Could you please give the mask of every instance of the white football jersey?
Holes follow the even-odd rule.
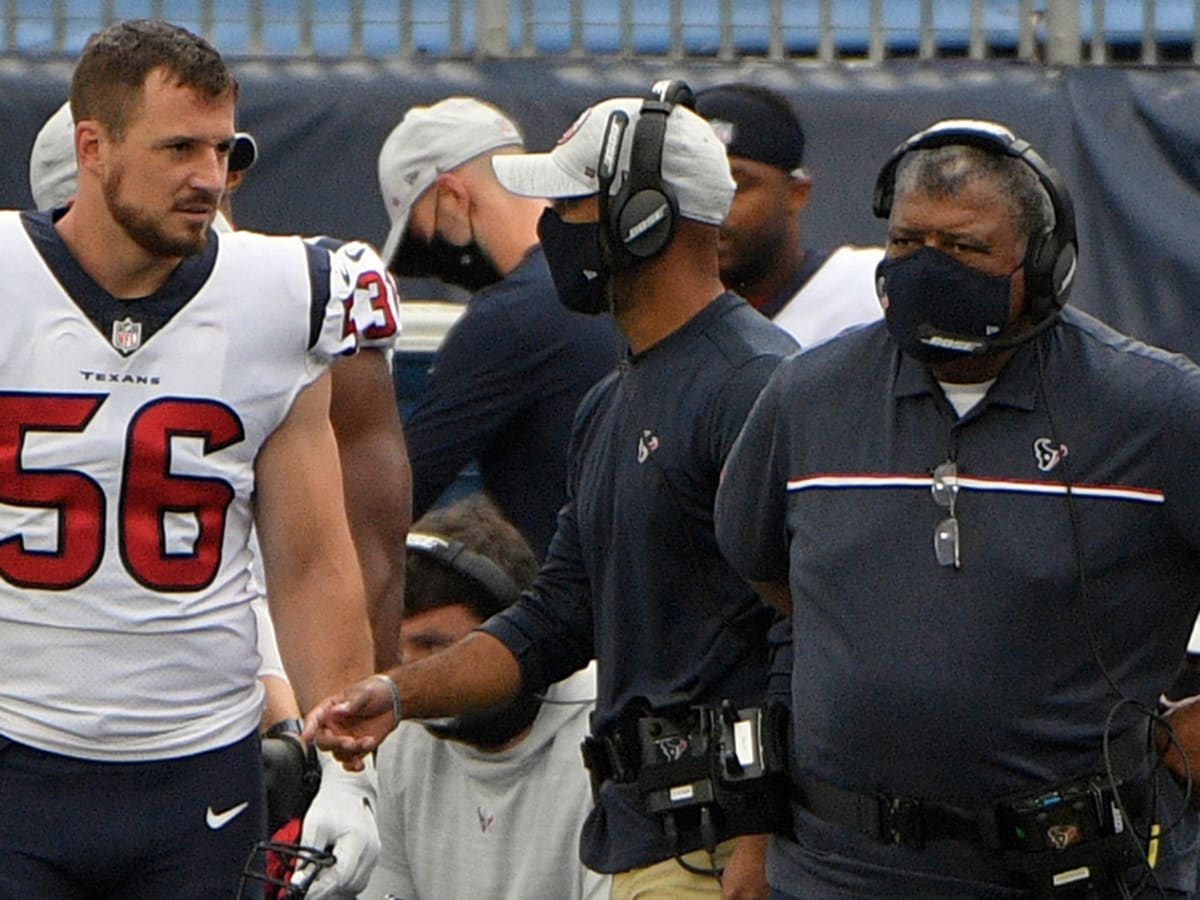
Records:
[[[202,752],[237,740],[256,728],[262,711],[252,598],[258,589],[250,573],[254,462],[260,448],[288,413],[297,394],[341,354],[353,351],[366,334],[373,340],[396,339],[396,294],[376,254],[364,245],[345,245],[334,254],[298,239],[239,232],[212,236],[207,251],[184,261],[155,295],[130,302],[114,299],[81,269],[58,237],[49,216],[2,212],[0,238],[6,261],[0,299],[0,514],[0,734],[57,753],[101,760],[156,759]]]
[[[354,326],[350,336],[356,349],[368,348],[393,353],[400,335],[399,298],[393,279],[375,250],[365,243],[357,241],[344,242],[326,237],[314,237],[305,239],[309,245],[327,250],[332,256],[334,298],[343,305],[345,327]]]
[[[879,319],[883,314],[875,289],[875,270],[884,253],[883,247],[858,247],[847,245],[837,248],[795,295],[771,320],[794,337],[803,349],[807,349],[834,336],[846,328]]]

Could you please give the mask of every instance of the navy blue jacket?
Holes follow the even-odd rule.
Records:
[[[659,343],[631,357],[593,389],[580,406],[572,436],[569,493],[548,558],[531,592],[482,627],[509,646],[521,665],[524,690],[538,691],[597,658],[599,687],[593,730],[605,731],[634,699],[680,694],[693,704],[716,704],[727,698],[742,706],[762,702],[765,683],[770,612],[718,551],[713,530],[713,505],[722,465],[756,397],[781,358],[795,349],[795,342],[740,298],[727,292]],[[620,871],[670,858],[672,851],[657,820],[640,809],[635,786],[607,783],[583,831],[581,855],[585,865],[602,872]]]
[[[589,388],[616,365],[624,345],[609,315],[587,316],[570,312],[559,302],[540,244],[535,246],[506,278],[474,295],[440,347],[420,397],[404,425],[412,470],[414,520],[428,510],[469,461],[477,459],[485,490],[523,534],[541,559],[554,532],[557,511],[566,498],[566,462],[571,423],[578,403]]]

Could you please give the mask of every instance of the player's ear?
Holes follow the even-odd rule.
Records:
[[[236,170],[229,169],[227,173],[225,192],[229,195],[234,194],[241,185],[246,175],[246,169]]]
[[[464,178],[458,172],[447,172],[439,175],[436,181],[436,187],[438,191],[439,215],[452,214],[458,219],[466,220],[470,206],[470,191]]]
[[[79,168],[99,173],[103,155],[102,148],[104,142],[109,139],[97,120],[82,120],[75,125],[75,148],[77,161]]]
[[[798,173],[794,173],[788,176],[788,205],[793,215],[799,215],[808,204],[811,192],[812,184],[811,178],[801,169]]]

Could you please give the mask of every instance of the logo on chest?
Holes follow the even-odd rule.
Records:
[[[644,463],[649,457],[653,453],[659,448],[659,441],[656,435],[649,429],[643,429],[638,441],[637,460],[639,464]]]
[[[112,325],[111,344],[117,351],[126,356],[137,350],[142,342],[143,325],[139,322],[135,322],[128,316],[122,320],[114,320]]]
[[[487,811],[481,806],[477,806],[476,810],[481,832],[486,833],[491,829],[495,821],[495,815]]]
[[[1033,452],[1038,469],[1042,472],[1051,472],[1068,454],[1068,447],[1064,444],[1054,444],[1052,439],[1043,437],[1036,440],[1033,445]]]

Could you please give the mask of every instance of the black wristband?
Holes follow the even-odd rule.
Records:
[[[294,718],[286,718],[278,721],[271,725],[263,734],[264,737],[271,738],[276,738],[289,735],[299,738],[304,728],[304,723],[302,719]]]

